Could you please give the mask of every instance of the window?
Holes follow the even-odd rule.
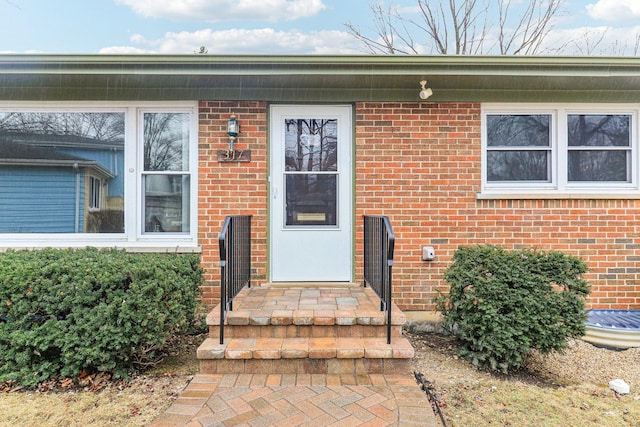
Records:
[[[628,193],[638,191],[637,143],[634,129],[637,112],[613,107],[589,108],[568,106],[543,108],[539,106],[529,109],[520,105],[500,106],[483,106],[483,193],[579,193],[591,194],[599,192],[606,193],[613,191]]]
[[[25,104],[0,105],[0,235],[3,247],[40,246],[62,242],[72,246],[129,246],[159,247],[196,246],[195,216],[196,194],[192,187],[197,169],[197,112],[195,103],[155,103],[146,105],[45,103],[32,106]]]
[[[569,114],[567,118],[568,162],[568,181],[573,182],[603,181],[608,182],[631,182],[631,114]]]
[[[551,136],[550,132],[551,116],[542,114],[522,115],[491,114],[487,116],[487,179],[492,182],[511,181],[530,181],[549,182],[551,178]]]
[[[188,233],[190,228],[190,215],[189,190],[190,186],[189,161],[190,118],[188,113],[144,112],[143,117],[144,152],[142,181],[144,182],[144,194],[143,215],[145,226],[144,233],[173,232]]]
[[[90,175],[89,180],[89,198],[88,207],[90,212],[99,211],[101,207],[101,198],[102,184],[101,179]]]

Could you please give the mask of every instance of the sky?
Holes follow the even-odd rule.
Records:
[[[0,0],[0,53],[137,54],[193,54],[203,46],[209,54],[366,54],[366,49],[346,30],[345,23],[351,23],[370,35],[374,34],[370,5],[374,0]],[[637,37],[640,32],[640,0],[565,0],[565,5],[558,15],[548,39],[546,53],[553,54],[552,48],[561,44],[566,47],[563,53],[575,55],[631,55],[640,54],[635,47]],[[416,0],[395,0],[384,4],[396,7],[406,16],[415,12]],[[511,0],[516,6],[526,0]],[[431,53],[426,45],[420,53]]]

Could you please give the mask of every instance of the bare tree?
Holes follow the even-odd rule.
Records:
[[[560,13],[564,0],[534,0],[513,6],[511,0],[416,0],[416,13],[403,12],[395,6],[385,6],[381,3],[371,4],[374,26],[372,36],[350,23],[344,24],[350,34],[362,42],[365,49],[370,53],[403,54],[431,53],[464,55],[498,53],[503,55],[514,54],[522,54],[531,55],[541,53],[544,41],[553,27],[554,18]],[[497,16],[497,22],[492,18]]]
[[[566,48],[576,54],[586,56],[598,56],[604,55],[623,56],[627,55],[636,56],[640,55],[640,32],[636,32],[632,40],[624,38],[618,38],[611,35],[612,27],[597,27],[595,28],[586,28],[576,37],[574,37],[566,43]]]

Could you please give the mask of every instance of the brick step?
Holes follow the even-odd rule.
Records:
[[[226,325],[224,329],[224,334],[225,338],[293,338],[299,337],[303,338],[316,337],[358,337],[362,338],[377,337],[386,337],[387,332],[386,326],[366,325],[356,325],[351,326],[335,325],[326,326],[322,325],[303,326],[299,325],[273,326],[246,325]],[[402,325],[392,325],[391,330],[391,337],[402,337]],[[220,335],[219,325],[209,327],[209,337],[218,339]]]
[[[335,375],[398,374],[409,374],[411,370],[411,359],[336,359],[314,359],[307,358],[303,359],[204,359],[199,361],[199,374],[320,374]]]
[[[257,309],[248,309],[241,308],[227,312],[225,325],[284,326],[290,325],[307,326],[325,326],[338,325],[342,326],[361,325],[382,326],[386,325],[386,313],[379,310],[366,310],[355,308],[351,310],[343,309],[311,309],[289,310],[261,308]],[[391,325],[403,326],[406,322],[406,316],[393,303],[392,310]],[[218,304],[208,315],[206,321],[209,326],[220,326],[220,308]]]
[[[218,340],[210,338],[206,339],[197,350],[197,359],[299,359],[303,358],[318,359],[327,359],[331,358],[348,359],[368,358],[375,359],[411,359],[414,355],[414,350],[409,341],[403,337],[397,337],[392,340],[391,344],[387,344],[385,338],[328,337],[312,337],[308,338],[231,338],[221,345]]]
[[[314,373],[337,374],[384,373],[403,373],[409,371],[409,363],[414,354],[414,349],[405,337],[395,337],[390,345],[386,343],[386,338],[364,338],[344,337],[332,338],[328,337],[312,338],[230,338],[222,345],[215,339],[208,339],[197,349],[201,373]]]
[[[284,288],[254,287],[243,289],[236,299],[235,309],[227,313],[225,323],[225,337],[256,337],[273,338],[314,337],[386,337],[386,313],[379,310],[380,300],[370,288],[354,287],[321,289],[313,288]],[[392,303],[391,336],[400,336],[407,317]],[[209,336],[213,338],[219,337],[220,309],[219,305],[206,317],[210,332]]]

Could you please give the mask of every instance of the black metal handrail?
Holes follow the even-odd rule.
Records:
[[[235,215],[226,217],[219,235],[219,244],[221,275],[220,280],[221,289],[220,294],[220,344],[224,344],[224,327],[227,311],[233,311],[233,300],[245,285],[251,286],[251,215]]]
[[[375,292],[381,300],[381,311],[386,311],[387,337],[387,343],[391,344],[391,329],[392,283],[392,273],[395,239],[394,233],[389,220],[387,216],[376,216],[364,215],[364,286],[369,285]]]

